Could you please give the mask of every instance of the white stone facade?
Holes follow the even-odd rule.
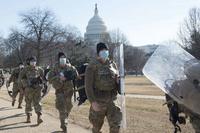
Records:
[[[110,37],[107,31],[107,28],[102,18],[99,16],[98,11],[97,5],[96,3],[95,8],[94,16],[90,19],[86,28],[86,33],[84,35],[84,39],[86,43],[94,46],[99,42],[104,42],[109,40],[110,38]]]

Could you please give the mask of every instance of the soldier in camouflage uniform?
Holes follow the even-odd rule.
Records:
[[[12,97],[12,106],[14,106],[18,92],[19,94],[19,101],[18,108],[22,108],[21,104],[22,104],[24,93],[24,88],[20,85],[19,81],[18,77],[19,79],[19,75],[22,70],[23,70],[24,66],[22,63],[19,63],[19,67],[13,70],[13,71],[6,85],[8,87],[9,87],[11,82],[13,82]]]
[[[190,122],[192,125],[195,131],[195,133],[200,133],[200,115],[195,113],[191,110],[184,106],[186,105],[179,104],[168,95],[166,93],[166,99],[170,114],[170,120],[174,125],[175,123],[175,132],[177,128],[178,129],[177,123],[181,123],[185,124],[185,119],[182,123],[183,117],[181,116],[178,115],[184,112],[185,116],[189,116],[190,120]],[[194,63],[190,63],[190,65],[187,64],[184,69],[184,72],[187,78],[183,80],[178,80],[174,82],[174,83],[170,86],[174,88],[178,87],[183,88],[185,87],[189,89],[192,88],[196,88],[194,89],[200,90],[200,80],[199,82],[200,76],[200,64],[198,63],[192,64]],[[169,87],[168,85],[167,87]],[[180,127],[179,128],[180,130]]]
[[[191,61],[189,66],[188,63],[185,67],[184,72],[187,78],[186,80],[188,80],[191,84],[192,82],[194,86],[192,86],[196,88],[195,89],[199,90],[199,94],[200,92],[200,65],[199,61],[198,63],[191,63],[193,62],[193,59],[192,62]],[[193,112],[193,111],[185,109],[186,110],[185,112],[189,117],[190,118],[190,122],[192,125],[195,131],[195,133],[200,133],[200,115]],[[184,86],[182,87],[188,87],[187,82],[186,82],[182,84],[181,83],[179,84]]]
[[[3,71],[4,70],[0,69],[0,88],[3,86],[4,82],[4,76]]]
[[[190,113],[189,115],[190,119],[190,123],[191,123],[195,131],[195,133],[200,133],[200,115],[194,114],[195,113]]]
[[[175,131],[173,132],[177,133],[179,131],[181,132],[180,126],[177,124],[186,124],[186,120],[185,120],[187,117],[188,115],[190,119],[190,122],[192,125],[195,131],[195,133],[200,133],[200,115],[197,114],[192,112],[192,111],[187,109],[187,108],[182,105],[179,104],[175,101],[168,95],[166,93],[166,101],[167,101],[166,103],[168,107],[169,111],[169,119],[172,123],[174,126]]]
[[[79,96],[77,99],[79,101],[78,106],[79,106],[84,103],[87,99],[87,96],[85,90],[85,74],[86,68],[88,65],[88,63],[85,63],[81,65],[78,69],[79,77],[80,75],[81,79],[77,80],[76,84]]]
[[[3,71],[4,70],[0,69],[0,77],[4,77]]]
[[[59,61],[50,71],[48,75],[48,79],[51,84],[52,84],[56,91],[55,90],[56,100],[56,108],[57,108],[59,112],[60,122],[61,123],[60,128],[65,132],[67,132],[67,128],[65,124],[65,119],[69,117],[68,116],[72,108],[72,103],[71,99],[73,94],[73,85],[72,80],[73,80],[79,77],[76,68],[70,64],[70,63],[67,59],[64,53],[60,52],[58,55],[58,59]]]
[[[90,62],[86,70],[85,81],[86,93],[89,100],[91,104],[89,115],[89,119],[92,125],[93,125],[92,132],[95,133],[101,133],[101,129],[104,122],[104,119],[106,116],[110,127],[110,133],[119,133],[122,117],[122,113],[119,107],[114,102],[117,98],[117,93],[118,93],[117,89],[118,75],[116,64],[108,58],[109,54],[108,47],[106,44],[102,43],[98,43],[97,46],[97,57]]]
[[[26,66],[20,74],[20,79],[22,83],[25,88],[25,100],[26,104],[25,108],[25,112],[27,116],[27,121],[25,122],[29,123],[31,122],[30,115],[31,117],[32,105],[33,104],[35,111],[37,115],[37,123],[38,125],[44,121],[41,118],[42,112],[42,108],[40,103],[41,99],[41,91],[43,87],[43,80],[44,74],[43,70],[39,67],[36,66],[36,58],[34,57],[32,57],[28,60],[30,61],[30,65]]]

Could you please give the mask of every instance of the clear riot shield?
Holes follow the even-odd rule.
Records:
[[[125,96],[125,79],[124,64],[124,48],[123,44],[120,44],[119,46],[115,48],[113,55],[113,57],[119,69],[120,81],[120,91],[121,93],[119,97],[118,98],[119,103],[120,103],[122,114],[122,124],[121,126],[123,130],[126,130],[127,125],[126,122],[126,111]]]
[[[144,75],[149,79],[162,90],[173,98],[174,100],[183,105],[195,113],[200,114],[200,103],[199,105],[200,97],[200,88],[198,84],[200,77],[200,62],[187,52],[178,45],[176,44],[170,44],[168,45],[162,45],[158,47],[154,53],[147,62],[144,67],[143,70]],[[196,79],[196,84],[195,82]]]

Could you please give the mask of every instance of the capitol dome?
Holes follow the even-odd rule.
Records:
[[[89,20],[88,25],[86,29],[86,33],[89,34],[97,34],[102,33],[107,31],[107,28],[103,20],[98,14],[97,4],[95,8],[95,13],[93,17]]]
[[[98,12],[97,3],[95,6],[95,10],[94,15],[89,21],[87,27],[86,26],[85,40],[88,42],[96,43],[104,40],[109,36],[107,32],[107,28],[102,18],[99,16]]]

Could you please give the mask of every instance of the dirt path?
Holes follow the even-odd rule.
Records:
[[[24,109],[19,109],[12,107],[10,102],[4,99],[0,98],[0,132],[5,133],[61,133],[61,129],[59,127],[59,120],[49,115],[44,113],[42,117],[44,121],[40,126],[36,126],[36,116],[34,112],[33,113],[32,119],[32,123],[29,124],[25,123],[26,117],[24,111]],[[68,132],[71,133],[90,133],[90,131],[79,126],[74,124],[68,124]]]

